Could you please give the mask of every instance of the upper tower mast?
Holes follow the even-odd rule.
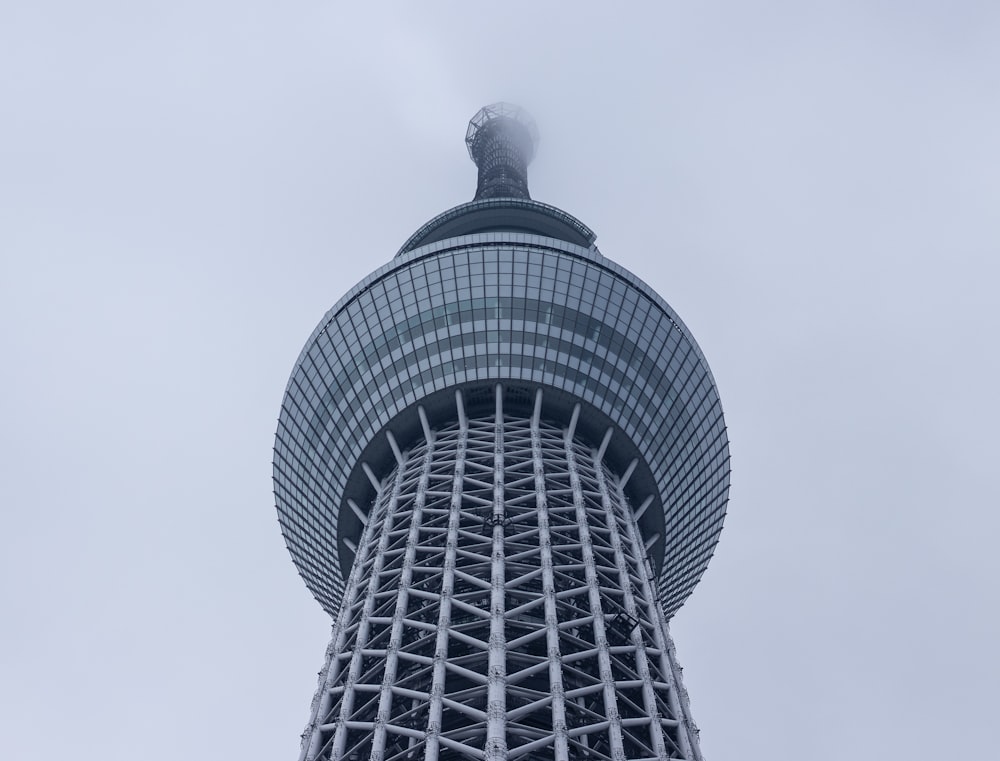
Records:
[[[530,199],[527,180],[527,167],[533,157],[538,141],[538,130],[532,118],[520,107],[508,103],[500,102],[482,108],[470,121],[466,135],[466,142],[470,156],[479,169],[475,200],[490,198],[519,198]]]

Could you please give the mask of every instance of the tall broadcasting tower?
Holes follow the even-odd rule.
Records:
[[[729,481],[728,441],[720,401],[709,367],[687,328],[655,291],[598,252],[591,230],[564,211],[529,198],[526,169],[538,141],[533,121],[518,107],[497,103],[481,110],[470,122],[465,142],[480,174],[475,198],[432,219],[412,235],[393,260],[356,285],[326,314],[305,345],[286,386],[275,443],[274,480],[279,519],[291,556],[309,588],[335,622],[302,746],[301,761],[354,761],[550,759],[702,759],[667,624],[703,574],[723,525]]]

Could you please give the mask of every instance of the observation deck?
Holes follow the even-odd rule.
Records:
[[[350,290],[319,322],[296,362],[283,398],[274,451],[274,484],[279,520],[289,551],[308,587],[331,616],[336,614],[368,514],[385,479],[428,432],[448,427],[457,421],[456,391],[470,416],[493,409],[499,383],[504,411],[530,418],[541,389],[541,417],[549,426],[574,426],[575,434],[617,477],[639,528],[666,617],[675,613],[706,569],[722,528],[730,484],[728,439],[719,396],[709,366],[689,330],[666,302],[636,276],[599,253],[590,229],[567,213],[529,198],[525,170],[538,139],[522,113],[488,106],[471,123],[466,144],[481,169],[476,199],[436,217],[418,230],[394,258]]]

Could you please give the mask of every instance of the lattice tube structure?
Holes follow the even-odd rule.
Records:
[[[502,386],[497,386],[495,414],[467,419],[460,392],[456,398],[456,422],[432,432],[409,450],[383,479],[364,531],[316,701],[302,759],[429,759],[690,759],[700,759],[669,652],[669,636],[652,589],[643,546],[618,477],[599,461],[598,452],[574,436],[579,406],[563,425],[542,419],[543,390],[537,389],[533,416],[504,415]]]
[[[529,198],[526,171],[537,137],[532,120],[518,107],[494,103],[472,118],[465,141],[480,170],[476,199],[441,214],[417,230],[394,258],[349,291],[322,319],[297,360],[284,395],[275,441],[274,482],[279,521],[291,556],[311,592],[333,619],[333,633],[301,747],[300,761],[599,760],[702,760],[667,623],[696,585],[716,548],[728,500],[730,451],[719,396],[705,357],[676,313],[644,282],[600,254],[590,229],[565,212]]]

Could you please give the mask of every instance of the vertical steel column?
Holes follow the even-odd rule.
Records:
[[[373,534],[385,519],[380,490],[376,495],[373,507],[364,529],[356,558],[345,588],[345,595],[337,618],[332,628],[330,644],[327,649],[325,664],[320,676],[319,685],[310,720],[303,735],[303,740],[299,761],[312,761],[321,748],[322,733],[320,727],[332,706],[333,699],[331,688],[341,669],[342,662],[340,658],[347,636],[349,625],[349,614],[363,588],[362,580],[358,578],[367,561],[370,548],[373,542]]]
[[[369,572],[368,584],[363,612],[359,619],[357,635],[348,674],[345,680],[340,713],[335,729],[329,758],[338,760],[343,758],[346,741],[347,729],[346,723],[352,714],[355,697],[355,683],[361,674],[361,669],[364,658],[363,651],[367,643],[369,630],[369,620],[371,616],[390,533],[394,521],[404,476],[404,468],[398,467],[389,499],[386,508],[386,513],[376,552],[375,563]]]
[[[603,466],[595,451],[595,470],[603,507],[607,515],[607,523],[617,565],[620,585],[623,592],[623,607],[630,618],[637,623],[629,634],[633,645],[637,673],[642,683],[643,705],[650,719],[649,731],[651,746],[659,759],[669,759],[653,685],[653,677],[650,671],[642,629],[638,623],[645,618],[639,610],[633,591],[632,574],[627,563],[625,549],[619,529],[619,516],[627,507],[622,494],[618,494],[618,507],[613,505]],[[644,556],[634,542],[630,541],[632,558],[638,564]],[[640,566],[640,573],[645,574],[645,569]],[[653,618],[652,623],[656,627],[657,621]],[[627,516],[621,515],[624,520],[628,520]]]
[[[683,683],[680,664],[677,662],[675,645],[670,634],[669,623],[664,620],[663,624],[666,647],[666,657],[671,669],[672,680],[676,690],[678,703],[681,712],[679,718],[686,729],[694,761],[704,761],[700,748],[698,729],[691,714],[687,691]]]
[[[552,720],[555,739],[554,752],[554,761],[570,761],[569,752],[566,709],[560,652],[558,619],[548,506],[543,454],[541,444],[540,420],[542,400],[542,389],[537,389],[534,410],[531,422],[531,440],[540,552],[549,679],[552,698]]]
[[[409,531],[399,581],[397,596],[386,655],[386,659],[372,739],[371,761],[381,761],[385,747],[387,727],[391,714],[393,693],[399,661],[399,652],[409,601],[409,595],[417,547],[420,541],[420,531],[434,451],[434,443],[432,438],[427,444],[412,509]],[[404,459],[398,455],[400,472],[404,470]]]
[[[639,554],[642,559],[642,573],[640,577],[648,615],[653,624],[655,643],[660,652],[661,671],[668,685],[668,700],[671,710],[678,721],[678,740],[683,758],[695,761],[704,761],[700,750],[689,729],[687,718],[682,709],[678,692],[679,682],[670,662],[668,654],[672,644],[663,614],[663,610],[650,579],[654,578],[644,551]],[[627,510],[625,517],[627,532],[634,547],[643,547],[634,514]],[[627,504],[619,483],[618,495],[623,504]]]
[[[505,761],[507,753],[506,734],[506,694],[505,581],[505,553],[504,453],[503,391],[501,384],[495,384],[494,470],[492,520],[491,593],[491,610],[488,654],[487,741],[484,749],[486,761]]]
[[[425,749],[425,761],[438,761],[440,750],[440,736],[445,688],[451,614],[451,604],[454,591],[456,556],[458,533],[462,512],[462,499],[468,429],[461,393],[457,391],[456,396],[460,424],[456,448],[454,473],[447,531],[446,544],[433,665]]]
[[[599,587],[588,516],[573,445],[573,435],[580,411],[578,403],[574,409],[570,425],[564,437],[564,448],[575,508],[590,606],[593,619],[592,623],[601,679],[603,683],[603,696],[613,761],[626,761],[622,731],[621,717],[617,705],[615,680],[611,662]]]

